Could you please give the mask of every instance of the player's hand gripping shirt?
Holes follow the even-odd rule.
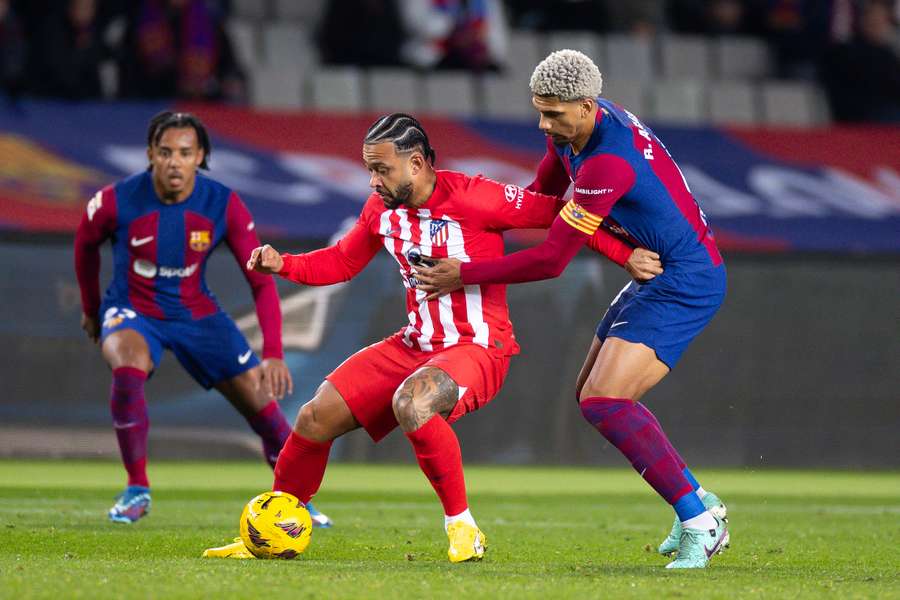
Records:
[[[223,241],[227,244],[252,288],[257,315],[264,338],[263,358],[282,357],[280,307],[274,278],[255,272],[247,272],[244,266],[251,252],[259,243],[250,213],[237,194],[221,184],[199,173],[192,193],[184,202],[164,205],[155,193],[150,172],[142,172],[99,191],[88,204],[76,234],[75,249],[75,266],[81,292],[84,313],[96,318],[100,305],[99,281],[100,247],[105,240],[111,240],[113,255],[113,278],[106,292],[106,302],[119,306],[127,306],[145,316],[168,320],[195,320],[215,314],[221,310],[205,281],[206,262],[213,249]]]
[[[356,224],[336,245],[301,255],[285,254],[282,275],[296,282],[312,285],[327,285],[348,280],[361,271],[382,247],[395,258],[405,289],[409,323],[402,333],[406,344],[424,351],[436,350],[462,343],[472,343],[514,354],[518,351],[508,314],[505,286],[492,284],[467,286],[448,295],[426,302],[427,293],[416,289],[409,254],[440,258],[451,257],[465,262],[502,256],[504,252],[502,231],[517,228],[546,228],[552,223],[561,205],[558,199],[510,185],[506,185],[481,177],[470,177],[458,172],[437,170],[435,191],[424,205],[416,209],[408,208],[386,209],[378,193],[370,194]],[[623,248],[630,254],[630,248],[621,243],[615,248]]]
[[[538,179],[529,187],[556,192],[570,181],[574,183],[573,197],[560,212],[545,241],[538,246],[495,260],[463,265],[462,276],[465,283],[492,282],[512,283],[537,280],[557,276],[585,242],[604,229],[635,246],[640,246],[657,252],[666,271],[692,271],[720,265],[722,260],[705,216],[692,195],[680,170],[658,138],[631,113],[606,100],[598,99],[599,108],[594,129],[589,141],[579,154],[574,154],[570,146],[558,147],[548,139],[548,150],[538,170]]]

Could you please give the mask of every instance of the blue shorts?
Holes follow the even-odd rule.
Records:
[[[726,288],[726,273],[724,265],[691,272],[667,271],[646,283],[631,282],[616,296],[597,328],[596,335],[601,342],[608,337],[615,337],[631,342],[641,343],[653,349],[660,360],[672,370],[688,345],[712,319],[724,300]]]
[[[128,328],[139,333],[147,342],[154,369],[159,365],[163,349],[169,349],[195,381],[206,389],[210,389],[215,384],[240,374],[258,365],[259,361],[232,319],[222,311],[194,321],[180,320],[162,320],[146,316],[136,312],[129,305],[110,302],[101,307],[102,322],[101,343],[109,334]]]

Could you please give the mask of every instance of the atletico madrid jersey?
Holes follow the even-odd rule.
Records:
[[[470,285],[434,300],[425,301],[426,293],[416,288],[410,255],[418,252],[424,257],[453,257],[465,262],[502,256],[504,252],[502,231],[515,228],[547,228],[553,221],[560,206],[556,198],[511,185],[505,185],[480,176],[472,177],[455,171],[437,170],[435,191],[421,207],[387,209],[377,192],[370,195],[356,224],[335,246],[300,255],[286,255],[282,275],[296,282],[314,285],[325,285],[348,280],[361,270],[382,247],[396,260],[401,281],[405,288],[409,324],[402,330],[402,338],[408,346],[425,351],[439,350],[456,344],[469,343],[500,349],[509,354],[517,354],[518,348],[509,319],[505,284]]]

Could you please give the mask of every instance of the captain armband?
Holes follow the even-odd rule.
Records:
[[[602,222],[603,218],[586,210],[578,204],[572,199],[561,210],[559,215],[567,224],[586,235],[591,236],[596,232]]]

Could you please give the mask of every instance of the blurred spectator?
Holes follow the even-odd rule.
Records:
[[[331,0],[328,4],[320,24],[317,36],[322,62],[330,64],[370,66],[389,66],[401,64],[401,48],[405,40],[405,31],[402,26],[396,2],[389,0]]]
[[[607,5],[610,21],[610,29],[614,31],[650,37],[665,28],[665,3],[658,0],[608,0]]]
[[[244,76],[237,62],[232,46],[217,12],[204,0],[143,0],[131,16],[126,33],[120,70],[121,95],[128,97],[155,98],[220,99],[242,103],[246,97],[246,88]]]
[[[763,16],[766,35],[773,49],[778,67],[780,76],[790,78],[815,79],[817,66],[829,44],[840,39],[842,35],[850,32],[844,25],[852,16],[852,8],[853,0],[767,0]]]
[[[22,26],[8,0],[0,0],[0,92],[4,92],[14,98],[18,96],[23,86],[26,68],[27,54],[27,46]]]
[[[590,31],[601,33],[610,30],[610,21],[607,11],[607,0],[568,0],[564,2],[549,2],[545,0],[509,0],[508,5],[511,15],[511,21],[516,28],[544,31]]]
[[[402,53],[404,60],[413,66],[425,68],[467,69],[472,71],[494,70],[502,67],[505,57],[508,35],[504,12],[500,0],[401,0],[399,7],[410,38],[403,46]]]
[[[900,62],[894,44],[898,31],[893,20],[891,2],[871,0],[863,5],[857,25],[855,38],[846,43],[838,44],[829,49],[822,64],[822,80],[826,88],[835,120],[853,122],[870,121],[900,123]]]
[[[685,33],[712,35],[762,35],[763,29],[761,21],[766,0],[669,0],[667,8],[667,18],[673,30]]]
[[[40,43],[33,48],[34,58],[31,74],[33,81],[31,88],[34,93],[70,99],[89,99],[101,97],[100,64],[109,54],[101,39],[101,33],[97,18],[97,0],[68,0],[64,8],[47,16],[39,34]]]

